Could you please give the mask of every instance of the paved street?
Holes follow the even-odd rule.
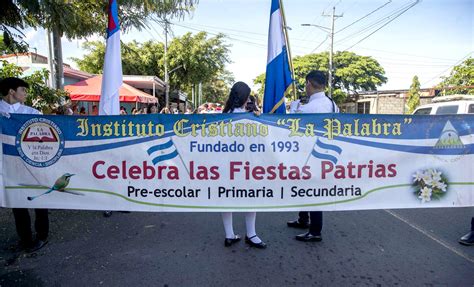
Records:
[[[323,241],[319,243],[303,243],[295,241],[292,237],[301,231],[286,227],[286,220],[296,218],[296,213],[259,213],[257,217],[257,232],[269,244],[266,250],[249,249],[243,241],[228,249],[223,246],[224,233],[219,213],[115,213],[109,218],[103,218],[100,211],[78,211],[50,210],[51,232],[49,244],[39,252],[29,255],[13,252],[10,247],[16,243],[13,217],[9,209],[0,209],[0,286],[301,286],[305,285],[324,286],[474,286],[474,247],[461,246],[457,242],[458,237],[468,231],[471,217],[474,213],[474,208],[447,209],[395,210],[386,211],[326,212],[323,233]],[[243,234],[245,227],[243,214],[234,214],[234,225],[236,232]]]

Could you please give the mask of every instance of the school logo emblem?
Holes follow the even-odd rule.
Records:
[[[16,147],[21,158],[30,165],[36,167],[48,167],[58,161],[64,150],[64,141],[63,134],[57,125],[53,122],[47,119],[41,118],[35,118],[26,122],[20,129],[16,138]]]

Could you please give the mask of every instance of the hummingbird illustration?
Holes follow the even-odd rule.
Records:
[[[70,193],[76,195],[84,195],[81,193],[70,191],[66,191],[65,189],[68,185],[71,177],[75,174],[65,173],[55,181],[54,185],[47,191],[39,195],[35,196],[30,196],[26,198],[30,201],[34,199],[39,197],[50,193],[54,191],[57,191]]]

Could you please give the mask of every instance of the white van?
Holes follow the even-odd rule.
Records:
[[[448,96],[437,97],[433,99],[433,103],[420,106],[416,108],[413,114],[418,115],[436,115],[459,114],[474,114],[474,95],[452,95]]]

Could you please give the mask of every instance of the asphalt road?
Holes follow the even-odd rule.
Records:
[[[454,208],[448,209],[390,210],[338,212],[326,212],[323,231],[323,241],[318,243],[301,243],[292,238],[301,231],[286,227],[286,220],[296,218],[296,213],[258,213],[257,218],[257,230],[260,237],[269,244],[266,250],[249,249],[243,241],[229,248],[223,246],[224,233],[219,213],[115,213],[109,218],[103,218],[100,211],[50,210],[51,232],[49,244],[38,252],[29,255],[10,250],[17,240],[12,215],[10,209],[0,209],[0,286],[304,286],[474,286],[474,247],[459,246],[457,239],[468,231],[471,217],[474,213],[474,208]],[[242,235],[245,228],[243,215],[236,213],[234,217],[234,230]]]

